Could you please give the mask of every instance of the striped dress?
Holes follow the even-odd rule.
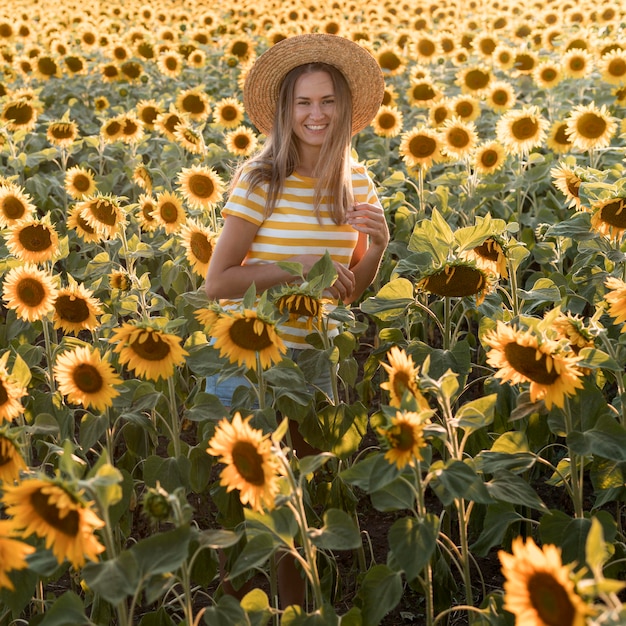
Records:
[[[326,204],[321,205],[319,222],[314,210],[314,190],[315,180],[295,173],[288,177],[271,215],[265,219],[265,188],[256,187],[249,195],[244,173],[221,212],[225,218],[232,215],[253,223],[259,227],[243,264],[257,264],[284,261],[295,255],[309,254],[322,255],[327,251],[334,261],[349,266],[358,238],[358,232],[347,224],[339,225],[334,223]],[[355,204],[368,203],[380,206],[373,182],[363,166],[355,164],[352,168],[352,181]],[[296,321],[290,321],[279,327],[280,336],[288,347],[299,349],[310,347],[305,338],[311,332],[307,328],[307,318]],[[224,306],[231,306],[241,302],[236,300],[221,301]],[[328,329],[336,332],[336,327]]]

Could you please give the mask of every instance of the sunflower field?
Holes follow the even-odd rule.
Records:
[[[16,0],[0,6],[0,625],[282,626],[471,625],[492,626],[617,626],[626,623],[626,375],[626,1],[451,0],[366,3],[359,0],[235,0],[227,6],[206,0],[113,0],[93,3]],[[385,75],[385,99],[372,124],[354,139],[354,156],[369,169],[386,212],[392,237],[375,282],[355,305],[330,307],[322,294],[336,277],[326,256],[304,277],[296,263],[289,266],[297,286],[246,294],[241,310],[225,310],[205,296],[204,279],[221,226],[220,212],[234,168],[263,142],[243,108],[242,83],[256,56],[282,39],[302,32],[323,32],[357,41],[376,58]],[[310,321],[309,347],[296,362],[286,356],[277,324],[291,314]],[[288,557],[307,586],[304,603],[281,607],[277,572]],[[207,375],[247,376],[227,409],[204,385]],[[331,395],[306,383],[330,375]],[[296,443],[287,416],[305,443]]]

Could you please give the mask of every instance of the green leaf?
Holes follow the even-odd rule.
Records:
[[[470,466],[460,461],[453,460],[444,465],[435,463],[431,469],[433,476],[433,489],[445,506],[452,504],[455,499],[460,498],[485,504],[494,503],[483,481]]]
[[[168,614],[165,608],[161,607],[156,611],[148,613],[143,615],[140,621],[138,626],[174,626],[174,622]]]
[[[548,509],[536,492],[524,479],[502,468],[486,485],[490,494],[494,499],[513,504],[525,506],[542,511],[548,511]]]
[[[458,427],[469,433],[474,432],[492,423],[494,419],[495,407],[498,394],[494,393],[466,403],[457,411],[454,421]]]
[[[88,618],[85,613],[84,603],[78,595],[71,591],[67,591],[58,597],[52,606],[46,610],[43,620],[39,622],[39,626],[66,626],[70,624],[74,626],[92,625],[93,623]]]
[[[143,576],[150,575],[168,574],[177,570],[187,557],[189,544],[191,537],[191,532],[189,526],[182,526],[173,530],[147,537],[134,545],[130,550],[135,557],[138,565]]]
[[[191,449],[189,455],[190,465],[189,480],[191,488],[195,493],[202,493],[208,485],[211,477],[211,472],[213,465],[213,460],[211,456],[206,453],[206,445],[202,444]]]
[[[414,303],[414,286],[412,282],[404,278],[396,278],[385,284],[376,294],[376,295],[365,300],[361,303],[360,307],[363,312],[377,317],[383,321],[387,321],[403,315],[407,308]]]
[[[419,575],[430,560],[436,548],[439,529],[439,518],[432,514],[426,514],[423,519],[416,519],[412,517],[405,517],[395,521],[388,533],[389,546],[396,561],[404,571],[408,581],[412,580]]]
[[[378,626],[384,616],[396,607],[402,596],[403,589],[401,576],[399,572],[395,572],[385,565],[374,565],[367,573],[357,593],[355,603],[361,610],[363,621],[363,626]]]
[[[323,526],[318,529],[309,529],[308,534],[313,544],[322,549],[331,550],[349,550],[359,548],[362,544],[360,534],[356,527],[353,519],[343,510],[333,508],[326,511],[323,516]]]
[[[586,562],[596,578],[602,578],[602,568],[611,556],[613,551],[609,549],[607,544],[604,539],[602,524],[597,518],[592,518],[591,525],[587,537],[585,553],[586,555]]]
[[[308,475],[313,473],[324,465],[329,460],[334,456],[329,453],[320,453],[320,454],[308,456],[303,458],[299,461],[299,467],[301,475]]]
[[[369,492],[373,507],[384,512],[399,510],[411,509],[414,505],[415,501],[415,492],[408,482],[398,477],[383,488]]]
[[[577,363],[577,367],[595,369],[606,369],[617,372],[623,372],[623,367],[605,352],[602,351],[595,348],[584,348],[580,350],[579,355],[583,359]]]
[[[281,544],[269,533],[264,533],[252,537],[246,544],[234,564],[230,574],[232,579],[252,569],[263,565]]]
[[[471,548],[472,553],[482,557],[487,556],[490,550],[497,546],[501,546],[505,536],[510,526],[515,523],[523,520],[523,516],[516,512],[513,506],[509,504],[499,502],[495,504],[488,505],[482,528],[481,534]]]
[[[599,417],[595,426],[585,432],[573,432],[568,435],[567,441],[573,452],[582,455],[596,455],[612,461],[626,461],[626,429],[622,426],[610,415],[604,414]]]
[[[140,569],[134,554],[127,550],[121,553],[114,559],[107,561],[94,563],[89,561],[83,569],[82,574],[88,586],[111,604],[116,605],[127,597],[135,594],[140,583]]]
[[[268,598],[265,592],[260,589],[253,589],[244,596],[240,603],[241,608],[246,612],[251,626],[266,626],[271,616],[271,611]]]
[[[225,594],[218,600],[217,604],[208,607],[203,616],[203,622],[209,626],[251,626],[251,622],[237,599],[232,596]]]
[[[224,549],[232,546],[238,543],[242,536],[242,533],[223,529],[216,529],[214,530],[205,530],[200,533],[199,538],[200,543],[205,546],[216,549]]]
[[[173,492],[176,488],[181,487],[189,488],[190,474],[191,463],[187,457],[182,455],[177,458],[166,458],[155,455],[152,455],[145,459],[144,466],[144,480],[147,486],[155,487],[158,481],[166,491]]]
[[[298,531],[298,525],[293,513],[288,507],[283,507],[274,509],[268,513],[263,514],[248,508],[244,509],[246,524],[246,531],[249,535],[252,532],[258,534],[264,532],[270,532],[277,538],[289,546],[293,545],[293,539]]]

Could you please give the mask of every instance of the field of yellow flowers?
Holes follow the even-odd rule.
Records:
[[[15,0],[0,7],[0,625],[361,626],[392,625],[571,626],[624,624],[626,457],[626,122],[626,1],[454,0],[365,3],[358,0],[236,0],[226,6],[206,0],[113,0],[93,3]],[[248,121],[240,89],[255,57],[286,36],[321,31],[354,40],[371,52],[385,74],[385,100],[371,126],[354,138],[354,153],[377,183],[392,236],[379,276],[359,303],[329,313],[342,332],[331,338],[325,326],[323,291],[334,279],[331,265],[323,258],[298,288],[246,295],[241,311],[225,311],[205,297],[203,282],[221,226],[220,210],[232,172],[264,139]],[[311,318],[310,347],[297,364],[282,355],[276,323],[287,314]],[[307,587],[305,604],[281,608],[277,598],[277,563],[288,554]],[[237,388],[229,411],[203,386],[207,374],[246,374],[251,386]],[[287,415],[316,453],[294,455]],[[332,395],[306,385],[322,371],[331,372]],[[497,585],[483,575],[486,560],[498,569]],[[378,517],[388,522],[371,535],[368,522]]]

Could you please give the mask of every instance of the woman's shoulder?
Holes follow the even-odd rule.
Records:
[[[365,179],[366,180],[371,180],[371,176],[367,168],[364,164],[359,162],[353,161],[351,164],[351,172],[353,180]]]

